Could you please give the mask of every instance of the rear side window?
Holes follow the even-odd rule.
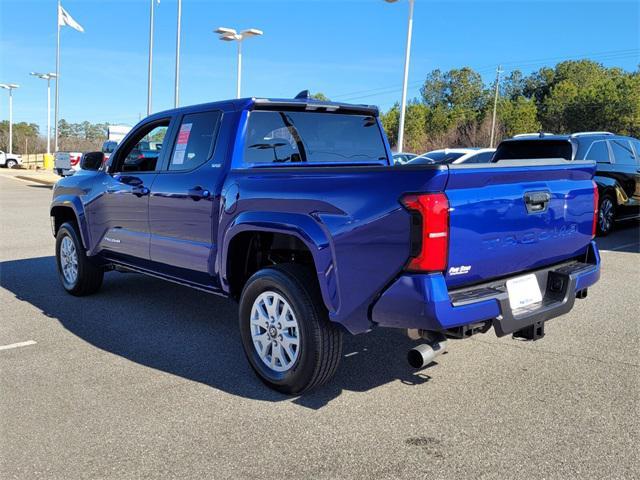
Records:
[[[640,163],[640,141],[635,139],[631,141],[634,147],[636,156],[637,163]]]
[[[437,152],[428,152],[421,156],[433,160],[434,163],[451,163],[464,155],[464,153],[460,152],[449,152],[443,151]]]
[[[569,141],[561,140],[519,140],[517,141],[507,141],[500,144],[493,158],[493,161],[512,159],[534,159],[538,158],[542,159],[559,158],[567,160],[572,160],[572,146]]]
[[[244,149],[244,165],[259,164],[342,163],[379,163],[387,160],[385,145],[376,118],[372,116],[313,112],[271,111],[254,111],[250,113]]]
[[[468,164],[475,163],[489,163],[492,159],[494,154],[493,150],[489,152],[485,152],[477,154],[464,161],[465,164],[470,163]]]
[[[215,111],[184,115],[179,128],[169,164],[169,171],[182,171],[191,170],[198,167],[208,161],[213,153],[213,149],[220,119],[222,113]]]
[[[613,140],[609,142],[612,148],[614,159],[616,164],[631,165],[635,165],[635,160],[633,152],[631,146],[630,142],[626,140]]]
[[[605,141],[597,141],[592,143],[586,155],[585,156],[585,160],[591,160],[595,161],[599,163],[610,163],[609,151],[607,145]]]

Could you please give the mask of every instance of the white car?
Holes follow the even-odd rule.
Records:
[[[20,155],[14,154],[10,154],[0,151],[0,167],[11,168],[9,169],[18,168],[22,164],[22,160]]]
[[[449,149],[441,149],[428,152],[413,159],[407,163],[411,165],[416,164],[440,164],[485,163],[490,163],[496,149],[492,148],[453,148]]]
[[[82,156],[82,152],[56,152],[54,155],[54,171],[61,176],[66,176],[73,175],[76,171],[80,170],[80,160]]]
[[[496,150],[495,148],[444,148],[440,150],[433,150],[423,154],[409,161],[407,165],[418,165],[420,164],[429,165],[437,163],[456,165],[460,163],[490,163]]]

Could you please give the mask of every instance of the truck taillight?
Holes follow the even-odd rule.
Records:
[[[592,227],[592,238],[595,238],[597,232],[598,216],[599,197],[599,193],[597,184],[593,181],[594,201],[594,209]]]
[[[412,194],[404,196],[400,202],[412,213],[411,224],[411,257],[406,269],[410,271],[423,272],[436,272],[445,270],[447,263],[449,236],[449,203],[445,194],[440,193],[432,194]]]

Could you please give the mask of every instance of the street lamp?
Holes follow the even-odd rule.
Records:
[[[51,135],[50,116],[51,105],[50,92],[50,81],[58,76],[54,73],[44,73],[32,72],[29,74],[38,78],[43,79],[47,81],[47,154],[50,154]]]
[[[0,84],[0,88],[9,90],[9,140],[8,153],[12,155],[12,141],[13,143],[12,134],[12,129],[13,117],[12,119],[13,106],[12,93],[13,89],[19,88],[19,85],[15,84]]]
[[[242,53],[242,43],[246,38],[263,35],[263,31],[254,28],[250,29],[244,30],[239,33],[234,29],[223,27],[214,30],[214,33],[218,33],[220,40],[229,42],[233,41],[237,41],[237,98],[240,98],[241,86]]]
[[[411,43],[413,22],[414,4],[415,0],[409,0],[409,13],[407,37],[405,56],[404,74],[400,113],[398,137],[398,143],[397,148],[399,152],[403,151],[404,130],[406,107],[407,88],[409,68]],[[394,3],[399,0],[384,0],[388,3]]]

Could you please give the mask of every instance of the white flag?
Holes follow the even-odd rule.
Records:
[[[84,32],[83,27],[77,22],[71,16],[61,5],[59,5],[58,18],[58,26],[62,26],[66,25],[80,32]]]

